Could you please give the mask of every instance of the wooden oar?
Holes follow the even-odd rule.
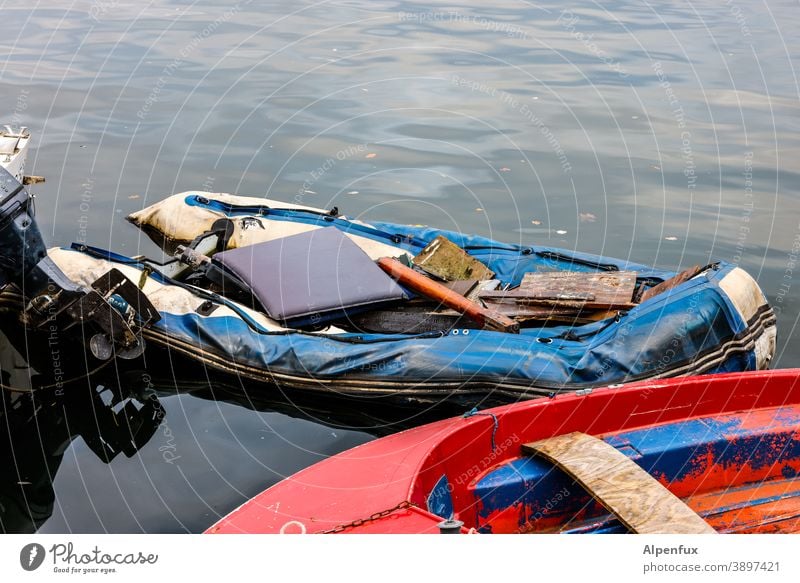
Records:
[[[402,285],[413,291],[438,302],[466,316],[485,328],[508,333],[519,333],[519,323],[493,310],[487,309],[478,304],[467,299],[461,295],[404,265],[395,259],[386,257],[378,259],[377,263],[385,272],[396,280]]]

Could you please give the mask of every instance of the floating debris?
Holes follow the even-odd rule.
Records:
[[[597,218],[593,213],[579,213],[579,220],[582,222],[595,222]]]
[[[501,172],[510,172],[511,170],[510,168],[506,167],[502,167],[498,170]]]
[[[668,241],[676,241],[679,239],[675,236],[666,236],[664,239]]]
[[[141,198],[140,197],[140,195],[136,194],[131,194],[133,195],[129,195],[128,198],[129,199],[133,200]]]
[[[375,153],[368,153],[365,157],[365,158],[370,159],[375,157],[378,155]]]
[[[555,231],[557,234],[562,235],[567,234],[567,231],[562,229],[559,229]]]
[[[484,210],[483,208],[479,207],[474,210],[477,212],[483,212]]]
[[[349,195],[355,195],[359,194],[359,191],[355,190],[353,190],[346,193]]]
[[[531,224],[536,225],[540,225],[542,224],[540,220],[534,219],[532,221],[531,219]]]

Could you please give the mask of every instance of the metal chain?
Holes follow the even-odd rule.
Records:
[[[378,520],[387,516],[396,511],[412,507],[416,507],[417,505],[408,501],[402,501],[393,507],[374,513],[368,517],[356,519],[351,522],[339,525],[331,529],[320,532],[320,534],[332,534],[339,533],[347,529],[359,527],[366,523]]]

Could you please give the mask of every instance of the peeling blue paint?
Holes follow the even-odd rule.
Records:
[[[442,475],[433,488],[426,501],[428,511],[443,518],[452,518],[454,513],[453,503],[451,493],[451,488],[446,475]]]

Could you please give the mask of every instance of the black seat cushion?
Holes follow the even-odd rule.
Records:
[[[213,258],[213,262],[225,272],[231,273],[244,283],[269,316],[278,321],[292,325],[315,324],[345,315],[355,309],[407,298],[405,291],[391,278],[382,271],[362,249],[335,227],[324,227],[303,233],[218,253]]]

